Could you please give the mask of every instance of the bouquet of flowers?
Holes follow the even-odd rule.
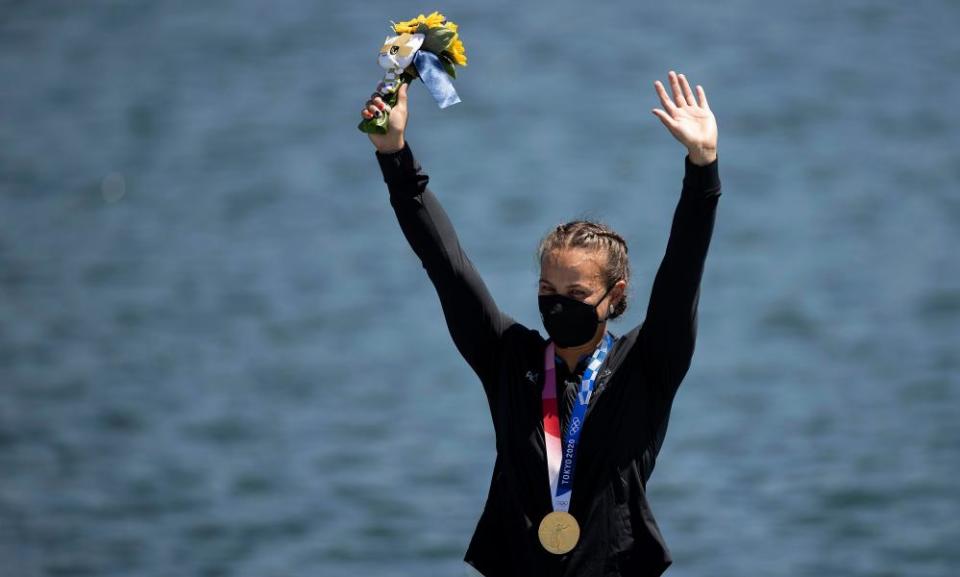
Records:
[[[458,35],[458,26],[436,11],[427,16],[420,15],[413,19],[399,23],[391,22],[394,35],[387,37],[379,53],[378,64],[387,71],[374,93],[391,106],[396,104],[397,92],[402,84],[419,77],[441,108],[445,108],[460,101],[451,81],[456,75],[456,66],[466,66],[467,62],[463,44]],[[363,120],[358,127],[364,133],[386,134],[389,115],[385,112],[378,117]]]

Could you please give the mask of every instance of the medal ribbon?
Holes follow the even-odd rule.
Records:
[[[568,512],[569,507],[579,438],[598,372],[612,345],[613,338],[607,333],[593,354],[583,376],[577,398],[570,417],[567,433],[561,443],[557,399],[555,347],[553,341],[546,347],[544,363],[545,376],[542,397],[543,424],[551,498],[554,511]]]

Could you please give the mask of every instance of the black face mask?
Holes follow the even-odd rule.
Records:
[[[596,308],[608,295],[612,287],[602,296],[597,305],[592,305],[560,294],[540,295],[538,299],[539,308],[544,326],[549,336],[558,347],[565,348],[580,346],[590,341],[595,335],[598,324],[602,322],[597,313]]]

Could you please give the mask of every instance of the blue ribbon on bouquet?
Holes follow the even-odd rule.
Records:
[[[448,107],[461,101],[448,74],[441,63],[439,57],[430,52],[419,50],[414,55],[413,62],[420,78],[441,109]]]

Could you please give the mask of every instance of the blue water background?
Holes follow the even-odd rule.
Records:
[[[705,87],[719,121],[722,197],[703,284],[696,355],[675,404],[667,440],[649,487],[650,502],[676,560],[669,576],[878,576],[953,577],[960,574],[960,119],[960,4],[946,0],[599,2],[219,1],[193,2],[7,1],[0,10],[0,576],[206,576],[461,575],[461,559],[484,502],[494,455],[492,431],[481,387],[450,342],[433,289],[396,226],[370,144],[356,129],[360,108],[382,74],[374,59],[389,23],[438,8],[459,23],[470,61],[455,83],[464,102],[440,112],[421,85],[412,87],[409,140],[501,308],[537,328],[535,244],[548,227],[580,215],[603,219],[629,239],[633,266],[632,307],[614,330],[622,333],[639,323],[665,243],[682,176],[683,152],[649,111],[656,103],[651,82],[674,68]]]

